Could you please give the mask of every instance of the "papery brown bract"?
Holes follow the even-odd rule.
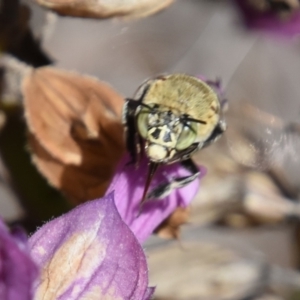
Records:
[[[109,86],[93,78],[49,67],[34,69],[24,80],[23,87],[25,114],[30,133],[29,143],[33,152],[33,160],[39,169],[52,185],[61,190],[75,203],[86,201],[103,195],[112,177],[116,166],[125,149],[123,129],[121,122],[121,113],[124,99]]]
[[[121,1],[117,0],[106,1],[100,0],[36,0],[36,2],[43,6],[53,10],[59,14],[69,16],[89,18],[104,18],[119,17],[134,18],[145,17],[149,15],[153,14],[165,8],[171,4],[175,0],[142,0],[138,1],[128,0]]]

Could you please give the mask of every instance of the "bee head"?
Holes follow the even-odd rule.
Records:
[[[189,147],[195,142],[197,135],[197,129],[198,123],[190,121],[183,116],[168,108],[159,105],[147,106],[142,105],[139,109],[137,116],[137,126],[139,133],[145,141],[145,150],[150,161],[157,163],[168,163],[173,158],[176,153]]]

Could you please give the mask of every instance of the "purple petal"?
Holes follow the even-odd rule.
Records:
[[[292,14],[288,19],[284,20],[280,19],[280,18],[276,13],[272,12],[261,12],[251,7],[247,1],[243,0],[235,0],[235,1],[243,16],[246,26],[250,28],[265,30],[271,33],[279,34],[279,35],[287,37],[292,37],[300,33],[300,11]]]
[[[77,207],[68,213],[47,223],[30,238],[29,243],[33,257],[42,270],[40,279],[36,288],[36,299],[57,299],[62,300],[85,299],[91,300],[96,299],[127,299],[134,300],[147,299],[148,293],[148,274],[145,256],[141,247],[133,234],[120,217],[115,207],[113,192],[102,199],[91,201]]]
[[[144,296],[144,299],[142,300],[148,300],[152,299],[153,295],[155,291],[155,287],[152,287],[148,288]]]
[[[154,201],[149,201],[144,204],[140,215],[139,210],[145,183],[148,166],[148,160],[143,158],[138,168],[133,165],[127,165],[129,158],[125,156],[119,166],[107,193],[115,190],[115,200],[116,206],[123,220],[131,229],[139,241],[143,242],[163,220],[167,218],[177,207],[186,207],[194,197],[199,187],[199,180],[195,180],[183,188],[175,190],[166,198]],[[179,163],[161,166],[157,171],[150,187],[150,191],[161,183],[165,182],[169,182],[172,178],[190,175],[189,171],[185,170]],[[203,168],[201,173],[204,173]]]
[[[37,267],[29,256],[29,252],[25,243],[20,239],[16,239],[8,230],[0,218],[0,300],[31,300],[34,280],[37,276]]]

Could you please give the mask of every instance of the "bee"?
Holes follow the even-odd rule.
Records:
[[[199,176],[199,170],[191,159],[191,155],[196,151],[208,146],[219,138],[226,129],[226,124],[222,117],[221,104],[216,93],[211,86],[198,78],[183,74],[171,74],[148,80],[139,87],[133,99],[126,99],[123,112],[123,120],[126,130],[126,144],[133,163],[138,163],[141,153],[145,153],[149,161],[149,168],[141,204],[148,199],[155,199],[164,198],[175,188],[184,187]],[[170,182],[161,184],[148,194],[148,189],[152,179],[158,167],[164,164],[171,164],[179,161],[191,174],[183,177],[175,178]]]

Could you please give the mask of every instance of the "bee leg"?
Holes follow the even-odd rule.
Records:
[[[123,123],[125,124],[126,132],[126,146],[131,158],[130,162],[127,164],[137,164],[139,160],[140,146],[140,141],[139,137],[137,133],[135,117],[135,111],[139,104],[139,101],[134,100],[130,99],[126,99],[126,101],[123,118]]]
[[[207,147],[208,146],[213,143],[219,139],[226,129],[226,123],[222,120],[221,120],[216,127],[209,138],[202,144],[201,143],[201,148]]]
[[[200,175],[200,171],[198,168],[191,159],[188,159],[181,162],[182,166],[191,172],[192,174],[188,176],[181,177],[175,178],[170,182],[165,183],[161,184],[155,188],[148,194],[147,195],[146,199],[159,199],[164,198],[167,196],[175,189],[181,188],[185,186],[196,179]]]

